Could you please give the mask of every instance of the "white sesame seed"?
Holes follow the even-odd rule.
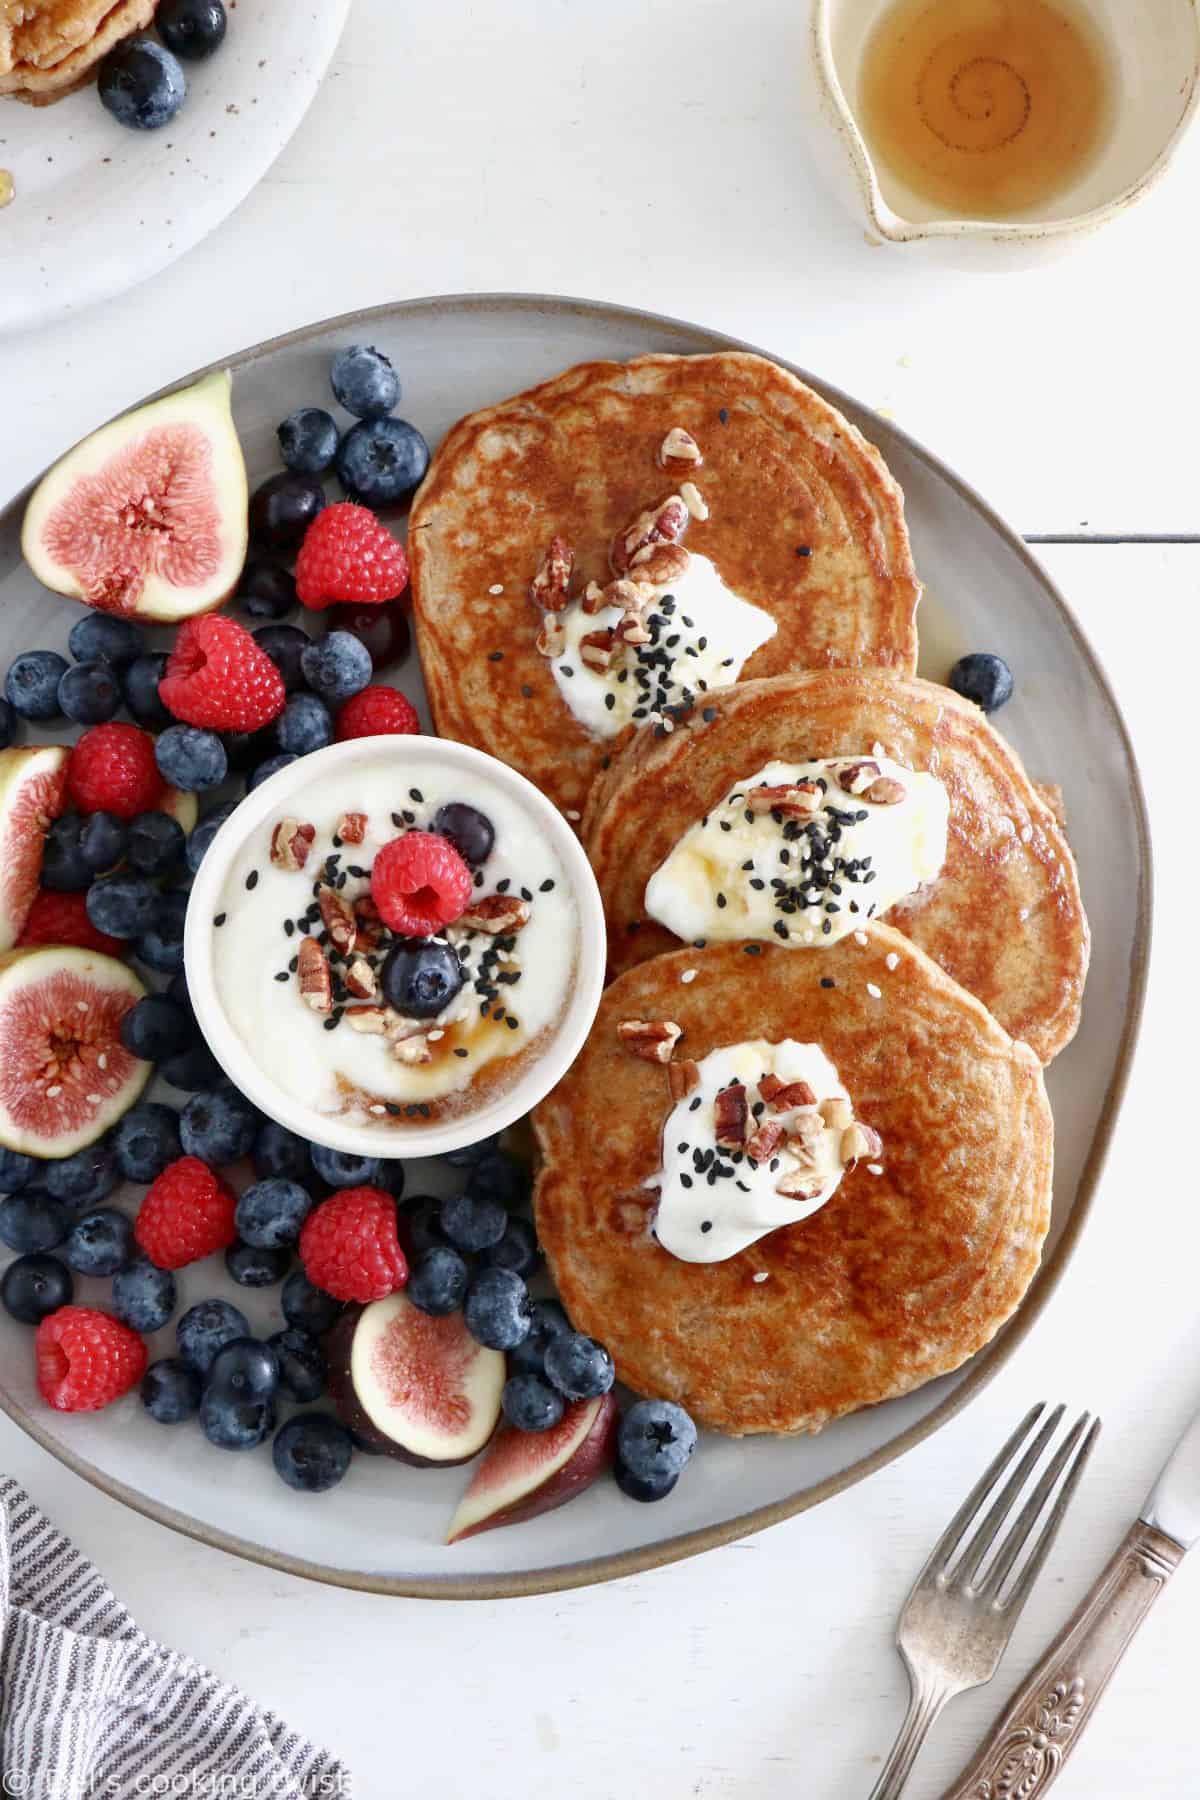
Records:
[[[372,1114],[380,1116],[386,1113],[386,1107],[382,1104],[372,1104],[369,1110]]]
[[[880,1176],[883,1172],[883,1165],[876,1163],[870,1163],[866,1165],[869,1172],[875,1176]]]
[[[767,1281],[769,1277],[769,1272],[765,1271],[759,1271],[754,1274],[753,1279],[754,1283],[762,1283]]]
[[[495,583],[490,586],[488,592],[492,595],[500,595],[504,593],[503,583]]]
[[[441,1028],[435,1028],[426,1033],[427,1040],[431,1042],[440,1040],[444,1035],[444,1030]]]
[[[59,1096],[62,1092],[62,1088],[61,1084],[55,1084],[48,1087],[46,1091],[47,1097],[52,1098]]]
[[[885,965],[889,971],[894,971],[899,965],[899,957],[897,953],[893,952],[888,954],[885,960]]]
[[[564,809],[564,817],[571,822],[578,822],[581,818],[581,814],[577,809]]]
[[[868,943],[867,933],[857,930],[853,934],[855,943],[861,947],[865,947]]]
[[[98,1067],[102,1070],[107,1069],[108,1061],[106,1053],[101,1053],[97,1059]]]
[[[680,979],[683,984],[688,984],[695,980],[698,972],[695,968],[689,968],[681,973]]]
[[[877,999],[881,998],[881,989],[876,985],[872,983],[867,983],[867,992],[873,998]]]
[[[1027,823],[1021,830],[1019,834],[1021,842],[1027,844],[1032,840],[1033,834],[1033,827]]]
[[[91,1093],[86,1096],[87,1103],[91,1105],[99,1105],[103,1096],[97,1093]]]
[[[85,1000],[79,1000],[75,1003],[78,1010],[85,1013],[89,1010],[89,1003]]]

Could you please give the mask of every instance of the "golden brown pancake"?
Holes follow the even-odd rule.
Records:
[[[645,915],[646,883],[689,827],[768,762],[869,754],[877,742],[896,762],[934,774],[944,785],[951,803],[947,855],[941,876],[883,915],[982,1001],[1010,1034],[1027,1042],[1047,1062],[1075,1035],[1089,955],[1089,935],[1075,863],[1058,817],[1028,778],[1018,756],[973,704],[935,683],[873,671],[828,671],[740,685],[712,698],[709,723],[698,712],[666,739],[643,729],[594,786],[582,831],[604,900],[609,933],[609,969],[616,974],[679,943],[667,929]],[[791,953],[822,958],[829,952],[818,947]]]
[[[590,734],[566,707],[534,642],[542,618],[527,594],[550,536],[560,533],[576,551],[573,594],[591,580],[610,581],[609,545],[616,534],[691,478],[709,508],[708,520],[692,519],[686,547],[712,559],[727,587],[776,618],[778,630],[744,665],[747,679],[809,667],[875,665],[911,671],[916,661],[915,611],[919,595],[898,488],[877,452],[845,418],[789,372],[751,353],[726,352],[688,357],[650,354],[627,363],[591,362],[459,422],[444,439],[413,507],[409,536],[416,628],[422,665],[438,732],[489,751],[522,771],[565,810],[582,810],[591,779],[615,746]],[[659,466],[659,448],[675,426],[692,434],[704,458],[699,468]]]
[[[98,63],[118,42],[150,24],[157,0],[52,0],[9,0],[9,36],[7,66],[0,62],[0,93],[38,105],[49,104],[86,83],[95,74]],[[0,49],[4,48],[4,28],[0,25]]]
[[[864,948],[848,937],[819,957],[767,946],[724,945],[661,956],[626,973],[606,991],[593,1031],[574,1067],[533,1115],[543,1160],[534,1195],[539,1237],[572,1322],[609,1346],[620,1378],[640,1393],[678,1400],[704,1425],[728,1433],[815,1431],[845,1413],[906,1392],[956,1368],[988,1342],[1020,1302],[1037,1268],[1050,1217],[1053,1129],[1040,1066],[1028,1046],[1013,1042],[983,1007],[897,931],[874,924]],[[650,1235],[654,1198],[642,1185],[659,1171],[661,1130],[671,1105],[666,1068],[635,1056],[617,1039],[619,1022],[672,1019],[684,1028],[676,1056],[699,1060],[719,1046],[755,1037],[817,1043],[835,1065],[858,1114],[883,1137],[876,1175],[862,1162],[847,1170],[830,1201],[801,1224],[775,1231],[727,1261],[698,1265],[673,1258]]]

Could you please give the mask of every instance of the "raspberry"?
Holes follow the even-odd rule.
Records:
[[[181,628],[158,689],[161,701],[175,717],[193,726],[248,732],[264,727],[282,711],[286,697],[284,682],[276,665],[244,626],[231,619],[214,614],[188,620]]]
[[[156,764],[154,737],[134,725],[109,721],[85,731],[73,748],[68,769],[68,796],[78,812],[107,811],[127,821],[142,812],[155,810],[166,788]]]
[[[147,1350],[141,1338],[119,1320],[94,1308],[67,1304],[41,1321],[35,1336],[37,1384],[42,1396],[50,1406],[65,1413],[101,1409],[134,1387],[140,1380],[147,1366]]]
[[[297,559],[295,571],[298,598],[306,608],[318,610],[337,603],[381,603],[397,598],[407,586],[409,573],[405,550],[367,508],[347,501],[328,506],[310,523]]]
[[[17,942],[17,948],[38,945],[75,946],[122,958],[128,950],[128,944],[97,930],[88,917],[86,909],[86,895],[82,892],[65,892],[43,889],[38,891]]]
[[[419,720],[413,704],[397,689],[383,685],[372,685],[363,689],[346,702],[337,713],[335,724],[335,736],[338,741],[379,735],[410,734],[419,732]]]
[[[458,851],[445,837],[429,832],[411,831],[386,843],[375,858],[371,874],[371,896],[386,926],[408,937],[430,937],[462,915],[473,893],[472,873]]]
[[[299,1250],[307,1280],[338,1300],[365,1303],[385,1297],[405,1285],[408,1276],[407,1263],[398,1243],[396,1202],[392,1196],[370,1185],[342,1189],[320,1204],[307,1218],[299,1236]]]
[[[229,1185],[196,1156],[184,1156],[169,1164],[150,1186],[141,1204],[134,1226],[134,1239],[158,1268],[175,1270],[232,1245],[237,1239],[235,1220],[236,1197]]]

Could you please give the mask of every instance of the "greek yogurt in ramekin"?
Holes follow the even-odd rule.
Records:
[[[332,746],[287,767],[249,794],[218,832],[197,873],[188,909],[184,958],[193,1005],[211,1050],[236,1085],[267,1114],[308,1138],[338,1149],[393,1158],[437,1154],[495,1132],[531,1109],[569,1067],[594,1018],[604,977],[604,929],[601,902],[589,865],[570,825],[527,780],[489,756],[457,743],[426,737],[390,736]],[[488,855],[473,868],[474,890],[465,917],[510,903],[521,924],[497,930],[454,923],[435,934],[444,957],[458,960],[463,983],[437,1012],[408,1019],[389,1004],[380,979],[391,937],[374,943],[369,904],[371,863],[384,844],[410,831],[429,831],[440,808],[458,802],[483,814],[495,833]],[[297,855],[289,854],[279,837],[301,830]],[[338,953],[341,929],[351,932],[351,953]]]

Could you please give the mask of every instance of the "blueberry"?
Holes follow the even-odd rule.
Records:
[[[147,1061],[159,1062],[190,1045],[195,1038],[195,1029],[189,1014],[164,995],[149,995],[140,1000],[122,1016],[119,1029],[122,1044],[133,1055]]]
[[[155,17],[155,27],[170,51],[184,60],[198,61],[207,58],[219,48],[225,37],[227,26],[226,10],[222,0],[160,0]]]
[[[46,1164],[45,1186],[50,1195],[74,1208],[95,1204],[106,1198],[118,1184],[119,1174],[114,1148],[106,1137],[68,1157]]]
[[[114,1276],[112,1286],[113,1309],[121,1320],[138,1333],[149,1334],[161,1328],[169,1321],[177,1302],[177,1290],[174,1276],[170,1271],[159,1269],[145,1257],[138,1256]]]
[[[203,1375],[207,1374],[218,1352],[227,1344],[248,1339],[250,1334],[248,1321],[240,1309],[224,1299],[213,1298],[194,1305],[182,1314],[176,1326],[176,1337],[179,1354],[183,1361]]]
[[[37,1325],[45,1317],[71,1302],[74,1286],[70,1270],[55,1257],[44,1254],[26,1254],[9,1263],[0,1282],[0,1302],[14,1319],[24,1324]]]
[[[359,419],[380,419],[392,412],[400,397],[400,383],[390,359],[373,347],[354,345],[340,350],[333,360],[330,379],[335,397],[345,409]]]
[[[518,1372],[507,1379],[502,1391],[501,1402],[504,1415],[513,1426],[520,1431],[534,1433],[548,1430],[559,1423],[565,1409],[564,1397],[536,1373]]]
[[[507,1227],[507,1213],[500,1202],[486,1195],[474,1195],[464,1192],[443,1200],[439,1223],[444,1234],[457,1248],[473,1254],[499,1244]]]
[[[105,661],[95,660],[67,666],[60,679],[57,698],[58,709],[69,721],[86,726],[95,725],[112,719],[120,708],[122,696],[118,675],[112,665]]]
[[[168,1058],[161,1064],[160,1073],[171,1086],[188,1093],[207,1094],[223,1085],[226,1080],[224,1072],[204,1043],[196,1043]]]
[[[328,412],[320,408],[308,406],[294,412],[278,426],[277,433],[283,460],[288,469],[299,473],[320,474],[333,464],[339,440],[337,423]]]
[[[311,1149],[312,1166],[321,1179],[333,1187],[352,1187],[377,1184],[379,1172],[379,1160],[374,1157],[364,1157],[331,1149],[319,1144],[312,1144]]]
[[[531,1302],[525,1283],[508,1269],[485,1268],[476,1275],[468,1292],[464,1308],[464,1318],[468,1329],[478,1342],[496,1350],[509,1350],[520,1344],[529,1333],[531,1324]]]
[[[618,1462],[613,1470],[617,1487],[628,1497],[641,1503],[650,1503],[663,1499],[673,1491],[678,1482],[679,1474],[668,1474],[651,1480],[634,1475],[623,1463]]]
[[[498,1200],[507,1210],[528,1200],[531,1189],[531,1176],[527,1166],[505,1152],[493,1149],[489,1151],[475,1163],[467,1178],[467,1191],[473,1195],[483,1195]]]
[[[230,1277],[239,1285],[251,1288],[266,1288],[282,1281],[290,1266],[291,1254],[289,1248],[273,1249],[238,1243],[228,1248],[225,1253],[225,1265]]]
[[[252,635],[259,646],[274,662],[284,681],[286,689],[290,692],[302,687],[304,682],[301,657],[310,640],[305,632],[295,625],[273,624],[258,628]]]
[[[139,873],[149,875],[161,875],[173,871],[182,861],[187,837],[178,820],[163,812],[151,811],[137,815],[129,824],[127,835],[127,859],[131,867]]]
[[[141,628],[131,620],[100,612],[88,612],[72,626],[68,639],[70,654],[77,662],[85,663],[102,660],[122,670],[145,652],[145,640]]]
[[[325,506],[325,495],[320,479],[311,475],[284,472],[271,477],[257,489],[250,502],[249,516],[251,535],[259,543],[270,549],[284,550],[297,548],[312,521]]]
[[[339,705],[369,684],[373,670],[370,656],[364,645],[350,633],[332,630],[325,637],[311,641],[302,654],[302,669],[308,685],[330,705]]]
[[[188,899],[187,893],[173,890],[162,897],[162,903],[151,927],[136,939],[133,952],[138,961],[159,972],[171,973],[183,965],[183,938]]]
[[[555,1336],[547,1346],[544,1355],[544,1367],[547,1378],[568,1400],[577,1401],[599,1397],[610,1390],[615,1380],[613,1361],[608,1351],[594,1339],[573,1331]]]
[[[302,756],[328,745],[333,739],[333,722],[329,711],[322,700],[313,694],[299,693],[290,698],[275,723],[275,739],[281,752]]]
[[[227,777],[228,761],[224,745],[216,732],[187,725],[176,724],[165,730],[157,739],[155,754],[159,771],[166,781],[186,791],[203,792],[220,785]]]
[[[98,85],[100,100],[117,122],[134,130],[154,130],[165,126],[177,113],[186,97],[187,85],[182,66],[169,49],[146,36],[134,36],[119,43],[106,56],[100,66]]]
[[[0,1148],[0,1193],[14,1193],[26,1187],[43,1165],[36,1159],[5,1148]]]
[[[296,1326],[320,1337],[331,1329],[343,1312],[342,1303],[316,1287],[302,1270],[298,1269],[287,1276],[281,1295],[281,1310],[289,1325]]]
[[[539,1265],[540,1255],[535,1230],[531,1222],[519,1216],[509,1216],[504,1235],[499,1243],[486,1249],[482,1258],[485,1265],[506,1268],[527,1279]]]
[[[78,853],[94,876],[114,870],[127,854],[129,842],[129,831],[124,821],[108,812],[95,812],[82,820],[78,841]],[[157,813],[154,817],[166,817]]]
[[[273,1349],[265,1342],[244,1336],[224,1343],[212,1358],[207,1369],[206,1393],[218,1392],[237,1399],[265,1399],[274,1395],[278,1389],[280,1373],[278,1360]]]
[[[106,1207],[87,1213],[73,1225],[62,1253],[70,1267],[82,1276],[112,1277],[128,1264],[136,1253],[132,1223],[126,1215],[113,1208]]]
[[[413,425],[404,420],[382,418],[358,423],[342,438],[337,455],[337,473],[347,493],[369,505],[378,507],[398,502],[413,493],[425,475],[430,459],[426,441]]]
[[[289,1487],[304,1493],[322,1493],[336,1486],[345,1476],[353,1456],[353,1440],[345,1427],[327,1413],[312,1412],[296,1414],[279,1430],[272,1444],[272,1457],[276,1471]]]
[[[301,1328],[291,1326],[267,1339],[278,1360],[281,1388],[291,1398],[303,1404],[316,1400],[324,1390],[327,1373],[326,1359],[315,1337]]]
[[[294,763],[298,758],[295,753],[282,753],[266,760],[257,767],[248,778],[246,784],[247,793],[252,792],[262,783],[278,772]]]
[[[5,681],[5,695],[17,714],[27,720],[45,722],[59,718],[58,687],[68,665],[64,657],[54,652],[38,650],[20,654],[9,667]]]
[[[173,1161],[181,1155],[181,1147],[178,1115],[174,1109],[161,1103],[143,1102],[127,1112],[113,1130],[112,1141],[117,1164],[122,1175],[131,1182],[148,1185]],[[171,1007],[171,1001],[160,1001],[162,1007]]]
[[[121,673],[121,684],[126,707],[137,722],[146,728],[158,729],[173,724],[173,718],[159,696],[158,686],[166,671],[167,657],[165,653],[150,653],[137,656]]]
[[[246,772],[261,763],[273,748],[273,735],[266,728],[252,732],[227,732],[222,734],[222,741],[230,771]]]
[[[19,1254],[37,1253],[54,1249],[66,1239],[71,1223],[69,1210],[64,1203],[39,1190],[31,1189],[11,1195],[0,1202],[0,1241]]]
[[[310,1147],[305,1139],[268,1119],[261,1126],[255,1140],[252,1156],[256,1175],[260,1181],[277,1178],[303,1182],[310,1172]]]
[[[163,1424],[179,1423],[193,1416],[199,1409],[202,1395],[202,1380],[196,1370],[177,1358],[164,1358],[150,1365],[142,1379],[140,1397],[147,1413],[157,1422]]]
[[[467,1145],[463,1145],[445,1153],[442,1159],[450,1166],[458,1168],[471,1168],[499,1145],[499,1134],[495,1134]]]
[[[1014,689],[1014,680],[1008,664],[999,656],[991,653],[972,653],[961,658],[953,665],[948,678],[949,688],[978,705],[986,714],[996,710],[1011,699]]]
[[[212,1167],[223,1167],[248,1154],[253,1145],[261,1118],[250,1102],[232,1087],[223,1087],[211,1093],[197,1094],[187,1102],[180,1119],[180,1137],[184,1154],[197,1156]]]
[[[403,1162],[392,1159],[383,1159],[379,1162],[374,1184],[398,1200],[403,1196],[406,1180],[406,1166]]]
[[[229,802],[206,813],[188,837],[185,856],[188,869],[194,874],[198,871],[202,860],[221,826],[234,810],[235,803]]]
[[[141,938],[155,924],[162,902],[159,892],[149,881],[138,875],[120,873],[104,877],[92,884],[87,893],[86,906],[88,918],[96,929],[119,939]]]
[[[383,967],[381,980],[384,996],[390,1005],[410,1017],[422,1019],[434,1018],[453,1001],[463,986],[464,976],[456,951],[443,941],[414,939],[398,941],[389,952]]]
[[[166,997],[191,1014],[191,1002],[186,970],[180,970],[173,975],[167,985],[165,991]]]
[[[546,1351],[551,1341],[560,1334],[571,1333],[572,1327],[559,1300],[548,1298],[534,1301],[532,1309],[530,1331],[525,1340],[510,1353],[509,1366],[511,1372],[531,1372],[544,1375],[544,1360]]]
[[[256,1247],[275,1249],[295,1244],[301,1228],[313,1205],[311,1194],[296,1182],[277,1177],[257,1182],[245,1190],[238,1200],[235,1217],[238,1232],[246,1243]]]
[[[273,1398],[244,1399],[221,1392],[205,1391],[201,1401],[200,1418],[201,1429],[208,1441],[216,1447],[232,1451],[242,1451],[252,1449],[265,1442],[275,1429],[276,1413]]]
[[[630,1475],[641,1482],[655,1484],[680,1475],[694,1452],[697,1441],[697,1430],[689,1414],[675,1402],[658,1399],[644,1399],[632,1405],[621,1420],[618,1436],[618,1458]]]
[[[411,631],[408,615],[398,601],[379,604],[341,604],[325,610],[326,629],[347,631],[364,644],[377,670],[401,662],[408,656],[411,645]]]
[[[406,1200],[401,1209],[398,1223],[402,1245],[413,1260],[435,1246],[445,1245],[446,1241],[440,1225],[441,1201],[429,1195],[415,1195]]]
[[[485,862],[490,854],[494,843],[494,828],[489,818],[477,808],[462,802],[452,802],[440,807],[434,817],[430,829],[448,839],[470,865],[477,867]]]
[[[250,617],[270,621],[278,621],[294,610],[297,603],[295,577],[279,563],[257,559],[246,564],[237,589],[237,598],[244,612]]]
[[[0,751],[10,746],[16,733],[18,716],[11,704],[7,699],[0,697]]]
[[[469,1271],[463,1257],[448,1245],[434,1245],[417,1258],[412,1267],[406,1291],[409,1300],[421,1311],[434,1316],[443,1316],[458,1311],[462,1306],[469,1284]]]
[[[95,874],[83,854],[82,841],[84,822],[78,814],[66,814],[52,821],[44,839],[41,881],[45,887],[58,891],[82,891],[90,886]]]

